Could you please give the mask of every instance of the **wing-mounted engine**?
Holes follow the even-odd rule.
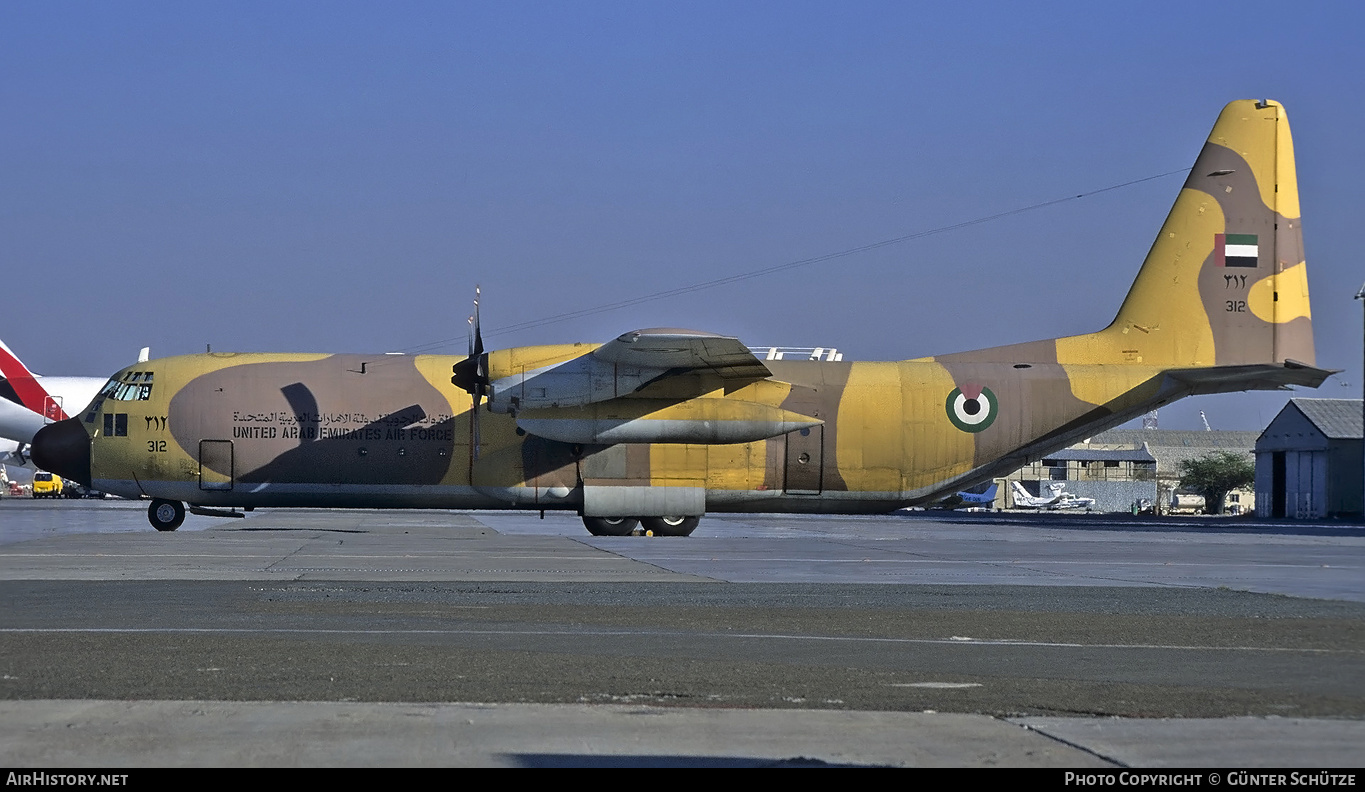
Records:
[[[516,417],[517,425],[531,434],[562,442],[582,444],[652,443],[720,444],[752,442],[819,425],[821,420],[760,403],[733,399],[701,397],[678,402],[654,399],[620,398],[579,407],[534,409],[521,412]]]
[[[490,360],[489,411],[515,415],[518,427],[531,434],[563,442],[587,444],[645,443],[728,443],[751,442],[820,424],[820,420],[761,403],[722,396],[771,376],[769,369],[736,338],[691,330],[660,328],[630,332],[582,354],[530,366],[494,355]]]

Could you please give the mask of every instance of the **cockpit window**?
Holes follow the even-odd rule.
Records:
[[[109,382],[101,392],[101,396],[107,396],[116,401],[144,401],[150,399],[152,387],[152,372],[135,371],[126,373],[122,376],[121,381],[117,378]]]

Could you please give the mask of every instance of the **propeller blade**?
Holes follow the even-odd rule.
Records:
[[[475,396],[476,407],[483,394],[485,387],[490,384],[488,376],[486,355],[480,327],[479,306],[482,289],[476,285],[476,296],[474,302],[474,312],[468,319],[470,327],[469,344],[469,352],[467,358],[452,366],[453,375],[450,382]]]
[[[473,346],[471,351],[471,355],[476,356],[482,355],[484,351],[484,346],[481,334],[479,312],[479,305],[481,294],[481,288],[476,285],[476,295],[474,303],[474,314],[472,318],[473,340]]]
[[[468,319],[470,327],[469,340],[469,352],[467,358],[453,365],[451,383],[471,394],[472,400],[470,415],[470,446],[471,460],[477,460],[479,456],[480,437],[479,426],[479,414],[483,399],[490,382],[487,367],[487,359],[480,327],[479,304],[481,296],[481,288],[476,285],[476,293],[474,303],[474,313]]]

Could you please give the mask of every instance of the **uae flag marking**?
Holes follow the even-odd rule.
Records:
[[[1216,253],[1219,266],[1234,267],[1249,267],[1253,268],[1257,266],[1259,252],[1257,235],[1251,234],[1216,234]]]

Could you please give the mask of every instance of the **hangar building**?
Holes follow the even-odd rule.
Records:
[[[1361,516],[1363,507],[1362,479],[1365,475],[1365,461],[1362,456],[1362,431],[1365,425],[1362,415],[1362,401],[1357,399],[1292,398],[1255,442],[1257,517],[1311,519]]]

